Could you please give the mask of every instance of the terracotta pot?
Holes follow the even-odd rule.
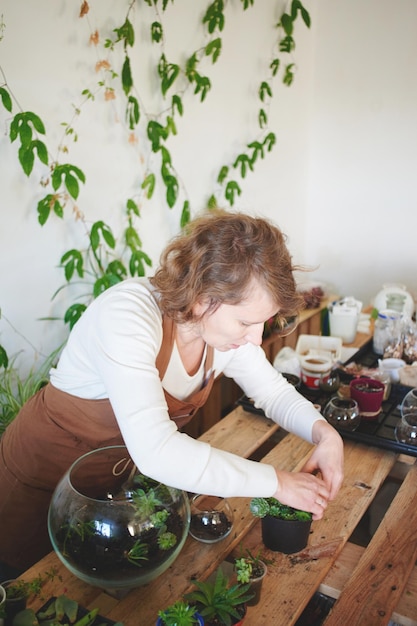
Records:
[[[380,381],[365,377],[361,377],[355,379],[350,382],[350,392],[351,398],[355,400],[358,404],[360,412],[362,418],[366,420],[376,419],[381,409],[385,389],[385,385]]]
[[[262,537],[263,543],[268,549],[289,554],[297,552],[305,548],[307,544],[311,526],[311,520],[304,521],[292,520],[284,520],[268,515],[261,519]]]

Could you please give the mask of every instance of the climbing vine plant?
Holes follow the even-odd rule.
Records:
[[[190,52],[182,66],[167,57],[164,15],[169,4],[174,4],[174,0],[127,0],[124,22],[103,40],[99,31],[90,28],[90,41],[98,51],[97,71],[100,77],[95,86],[82,89],[80,105],[74,106],[73,118],[63,124],[63,136],[54,156],[48,144],[44,122],[36,113],[21,109],[6,76],[5,69],[0,66],[0,97],[4,109],[12,115],[8,132],[10,141],[18,146],[17,157],[25,174],[31,177],[36,161],[43,165],[46,172],[41,181],[46,193],[37,204],[38,222],[43,227],[53,216],[62,219],[68,206],[84,226],[88,244],[86,249],[72,248],[63,253],[60,262],[65,278],[65,285],[76,282],[89,285],[86,301],[71,303],[63,318],[71,329],[92,299],[112,285],[129,276],[144,276],[152,261],[143,249],[138,226],[142,203],[152,198],[157,188],[163,188],[168,210],[181,203],[180,225],[185,227],[191,216],[190,203],[177,171],[170,149],[170,138],[177,134],[177,119],[186,115],[184,97],[189,92],[202,103],[208,101],[212,85],[209,73],[204,70],[208,63],[215,64],[221,61],[223,41],[226,25],[226,0],[214,0],[208,3],[201,23],[205,42],[199,49]],[[123,201],[124,229],[117,237],[102,219],[89,225],[77,204],[81,187],[87,184],[87,176],[80,167],[66,161],[69,141],[78,141],[77,124],[80,115],[101,93],[107,101],[123,99],[127,140],[143,126],[147,141],[143,161],[147,164],[137,194]],[[299,17],[306,27],[310,27],[310,16],[300,0],[291,0],[276,24],[276,45],[273,54],[265,63],[265,75],[258,84],[257,136],[240,150],[229,163],[220,163],[215,188],[207,193],[207,207],[234,205],[237,196],[241,196],[241,180],[254,171],[258,161],[274,148],[276,135],[269,127],[269,111],[276,79],[288,86],[292,84],[296,70],[293,54],[295,49],[294,26]],[[149,36],[150,45],[158,47],[159,60],[155,69],[160,87],[162,106],[160,111],[151,115],[147,113],[141,99],[141,86],[132,71],[136,36],[133,13],[139,9],[153,11]],[[88,20],[91,8],[87,0],[80,3],[79,19]],[[255,0],[240,0],[243,11],[250,11]],[[1,19],[2,33],[7,25]],[[121,51],[122,63],[116,66]],[[158,163],[156,169],[149,164]]]

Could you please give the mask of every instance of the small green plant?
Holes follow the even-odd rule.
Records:
[[[137,541],[133,546],[127,553],[127,557],[130,562],[140,567],[141,565],[140,561],[148,560],[148,556],[149,546],[143,542]]]
[[[273,559],[268,559],[262,555],[260,549],[255,556],[249,549],[246,549],[245,554],[241,553],[240,557],[236,558],[234,562],[234,568],[238,582],[245,584],[249,583],[251,579],[258,578],[263,575],[265,569],[265,565],[273,563]]]
[[[74,626],[91,626],[96,623],[96,619],[99,609],[95,608],[91,610],[79,617],[79,606],[77,602],[63,595],[61,595],[47,603],[44,609],[35,613],[33,609],[24,609],[15,616],[13,622],[13,626],[57,626],[71,624]],[[123,626],[122,622],[118,622],[115,626]]]
[[[253,498],[250,503],[250,508],[251,512],[254,516],[262,518],[268,515],[274,517],[285,520],[289,520],[308,521],[312,519],[312,514],[308,512],[291,507],[280,502],[276,499],[272,497],[266,498],[259,497],[257,498]]]
[[[165,609],[158,612],[158,616],[161,621],[163,626],[193,626],[199,623],[199,621],[196,615],[196,608],[183,600],[177,600],[176,602]]]
[[[14,599],[23,598],[27,599],[32,596],[36,597],[40,595],[43,586],[47,581],[54,580],[57,575],[57,570],[54,568],[45,572],[45,574],[40,574],[31,580],[16,579],[4,586],[6,593],[6,599]]]
[[[198,611],[205,620],[207,625],[232,626],[238,619],[243,617],[245,613],[245,605],[254,595],[249,591],[250,585],[237,583],[231,585],[228,578],[219,567],[214,581],[193,581],[197,589],[185,595],[185,599],[195,605]]]

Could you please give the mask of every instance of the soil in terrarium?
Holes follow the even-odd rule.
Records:
[[[153,516],[163,515],[161,523],[155,523],[150,520],[141,526],[141,531],[132,535],[130,520],[126,515],[126,511],[120,511],[120,518],[109,520],[97,517],[93,520],[82,520],[81,515],[79,520],[69,519],[64,521],[56,535],[58,545],[63,555],[80,571],[88,575],[92,573],[96,576],[107,577],[117,571],[119,577],[122,581],[125,575],[128,579],[140,569],[142,573],[151,570],[167,560],[182,539],[184,531],[184,524],[181,515],[175,510],[168,507],[156,506],[153,511]]]

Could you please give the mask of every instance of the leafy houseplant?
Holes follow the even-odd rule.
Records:
[[[283,504],[273,497],[268,498],[253,498],[250,503],[250,509],[253,515],[261,518],[263,543],[267,548],[288,554],[296,552],[304,548],[307,544],[309,534],[312,521],[312,513],[297,509]]]
[[[236,626],[242,624],[246,611],[246,603],[254,596],[249,592],[250,585],[237,583],[231,585],[230,581],[219,567],[213,582],[209,580],[203,581],[193,581],[197,589],[185,595],[185,599],[195,605],[198,611],[204,619],[206,626]]]
[[[159,611],[156,626],[196,626],[194,625],[204,626],[204,621],[201,615],[198,614],[195,607],[184,600],[177,600],[176,602],[163,610]]]

